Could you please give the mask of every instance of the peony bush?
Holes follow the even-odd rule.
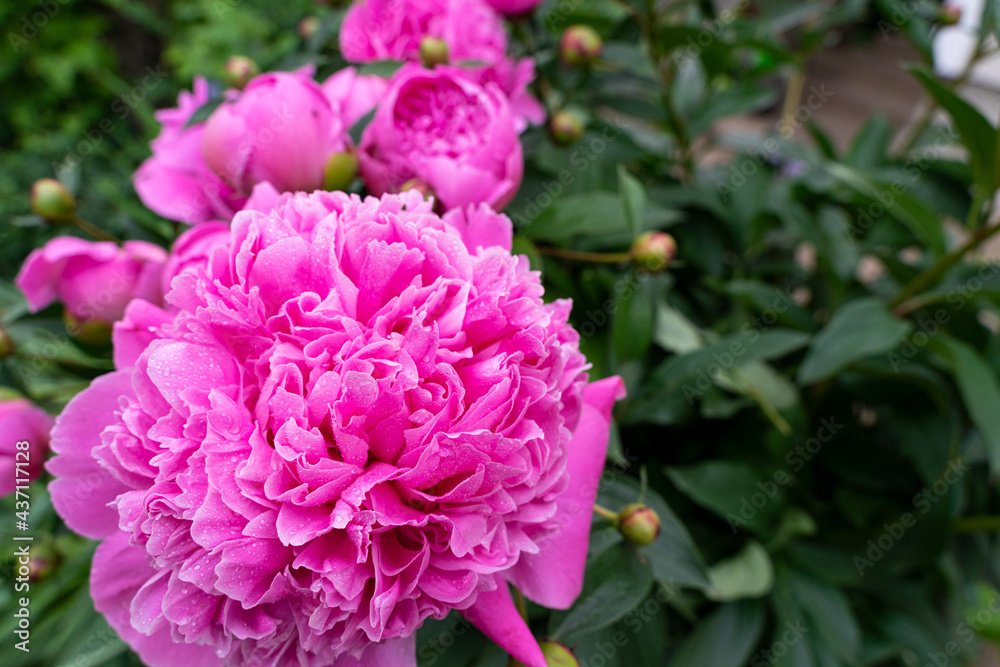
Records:
[[[850,666],[973,664],[1000,636],[1000,493],[1000,355],[995,256],[998,127],[935,73],[931,34],[959,18],[951,7],[900,23],[893,3],[806,4],[818,13],[776,13],[764,3],[689,3],[361,0],[349,4],[190,1],[172,8],[61,8],[35,42],[11,42],[16,54],[45,72],[37,49],[58,37],[91,49],[87,21],[122,20],[147,37],[174,74],[150,70],[140,86],[97,105],[122,119],[38,169],[28,149],[17,153],[30,182],[0,237],[11,261],[0,282],[0,505],[10,513],[0,532],[10,545],[0,597],[0,663],[15,665],[398,667]],[[806,81],[808,59],[840,38],[908,40],[920,63],[907,66],[926,97],[926,115],[901,128],[876,115],[848,142],[826,132]],[[725,118],[766,124],[759,137],[735,136]],[[982,56],[999,21],[989,7],[980,20]],[[77,89],[80,119],[102,92]],[[18,97],[8,115],[19,129],[29,115]],[[101,81],[119,80],[110,63],[95,57]]]

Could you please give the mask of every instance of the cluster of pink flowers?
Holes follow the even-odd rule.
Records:
[[[499,210],[517,193],[523,171],[519,131],[542,112],[526,89],[534,64],[509,61],[500,10],[515,13],[533,3],[474,0],[365,0],[350,8],[341,35],[342,53],[355,62],[389,58],[411,60],[387,80],[348,68],[318,84],[311,70],[261,74],[226,99],[202,124],[191,120],[210,95],[204,80],[158,116],[164,128],[134,179],[141,198],[161,215],[195,225],[178,238],[170,253],[145,243],[107,244],[60,238],[33,254],[17,279],[35,310],[58,298],[72,316],[112,324],[115,371],[99,378],[70,402],[52,430],[51,492],[55,508],[73,530],[99,541],[90,582],[96,607],[149,665],[407,667],[415,665],[415,630],[425,621],[457,610],[524,665],[545,667],[545,657],[512,600],[510,585],[540,605],[567,609],[581,591],[593,504],[606,455],[612,407],[624,390],[619,377],[591,382],[566,300],[545,304],[538,274],[511,252],[512,224]],[[324,191],[331,155],[354,154],[370,196]],[[427,68],[416,62],[425,36],[446,41],[453,64]],[[360,142],[354,147],[347,129],[373,111]],[[120,276],[123,287],[109,292],[101,277]],[[403,184],[422,182],[436,201]],[[103,292],[112,296],[95,311],[92,300]]]
[[[223,101],[204,122],[192,122],[195,112],[209,101],[209,85],[197,78],[193,93],[181,93],[177,108],[158,112],[162,133],[152,142],[152,155],[135,174],[135,187],[145,205],[165,217],[190,224],[233,218],[257,183],[268,182],[280,192],[324,189],[326,167],[335,155],[357,152],[363,181],[371,193],[397,192],[414,184],[433,193],[445,210],[473,203],[486,203],[500,210],[514,197],[522,179],[523,165],[519,135],[530,123],[542,123],[545,111],[527,89],[535,74],[532,59],[515,60],[507,55],[508,39],[500,12],[515,13],[529,9],[535,2],[488,2],[481,0],[367,0],[353,4],[345,17],[339,38],[341,52],[348,61],[359,64],[388,59],[409,62],[389,78],[361,74],[349,66],[320,83],[313,80],[314,69],[260,74],[240,90],[225,90]],[[421,66],[421,45],[429,39],[442,41],[450,65]],[[375,116],[365,129],[359,145],[354,147],[347,131],[374,108]]]

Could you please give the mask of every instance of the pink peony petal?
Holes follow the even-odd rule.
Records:
[[[513,657],[528,667],[546,667],[547,663],[541,649],[514,603],[508,585],[503,581],[499,581],[496,591],[480,593],[475,604],[460,613],[474,625]]]
[[[55,508],[70,528],[87,537],[98,540],[117,533],[119,519],[118,512],[108,505],[120,494],[130,490],[99,464],[91,452],[101,444],[101,433],[106,426],[114,422],[120,397],[133,395],[128,371],[117,371],[93,380],[90,387],[73,398],[56,421],[52,434],[51,446],[56,455],[46,464],[46,469],[57,478],[48,486]]]
[[[544,606],[557,609],[568,609],[578,596],[582,588],[593,509],[606,456],[612,409],[615,401],[624,397],[624,384],[619,377],[611,377],[589,384],[584,392],[584,405],[579,424],[569,447],[568,469],[571,482],[557,500],[558,512],[557,517],[561,525],[559,532],[540,546],[541,550],[538,554],[522,554],[520,561],[508,573],[508,577],[527,597]]]

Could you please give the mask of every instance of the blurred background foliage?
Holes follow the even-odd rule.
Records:
[[[573,317],[596,375],[622,374],[630,395],[619,407],[600,503],[615,510],[640,497],[659,513],[664,533],[652,546],[636,549],[605,520],[595,520],[585,592],[567,613],[529,608],[534,631],[572,646],[582,664],[692,667],[976,664],[982,644],[1000,641],[1000,493],[1000,277],[983,245],[1000,223],[993,201],[1000,179],[997,119],[984,117],[932,73],[931,40],[943,8],[930,0],[740,1],[728,9],[707,1],[547,0],[533,15],[512,24],[513,50],[537,58],[536,91],[550,112],[570,108],[584,116],[588,130],[573,145],[557,145],[542,127],[524,133],[527,178],[508,211],[519,232],[515,245],[543,272],[548,298],[573,297]],[[170,243],[178,229],[141,207],[129,180],[157,131],[153,110],[170,104],[196,73],[218,80],[229,55],[247,54],[267,70],[313,62],[328,71],[341,65],[334,38],[344,8],[299,0],[179,0],[22,3],[5,0],[0,6],[5,45],[0,64],[0,322],[15,340],[15,355],[2,361],[0,380],[54,411],[109,364],[109,351],[67,340],[55,308],[30,318],[10,282],[27,252],[58,232],[29,214],[27,188],[38,178],[57,175],[79,195],[83,216],[118,235]],[[9,665],[139,664],[91,607],[85,583],[92,545],[60,526],[39,483],[33,487],[33,520],[41,537],[33,600],[35,651],[28,657],[0,643],[0,664]],[[813,58],[838,42],[873,48],[889,34],[907,40],[912,80],[926,91],[923,113],[903,129],[876,115],[845,146],[803,111],[824,104],[806,78]],[[420,665],[504,666],[508,658],[474,630],[448,619],[424,625],[417,642]],[[667,230],[680,250],[669,272],[649,275],[615,259],[644,230]],[[574,23],[592,25],[605,40],[604,56],[592,70],[566,69],[556,55],[560,33]],[[989,0],[980,29],[981,53],[994,48],[999,4]],[[768,118],[764,133],[728,132],[720,121],[733,118]],[[10,613],[0,613],[0,637],[12,637]],[[32,16],[56,9],[29,37]],[[0,609],[10,608],[13,591],[0,587]],[[299,22],[310,15],[319,19],[300,35]],[[9,526],[1,525],[0,542],[9,543]]]

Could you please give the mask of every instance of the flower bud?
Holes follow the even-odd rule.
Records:
[[[73,220],[76,214],[76,200],[65,186],[56,179],[44,178],[37,181],[32,185],[30,195],[30,203],[32,211],[48,220],[55,222],[68,222]]]
[[[571,26],[564,31],[560,43],[560,57],[563,63],[568,66],[583,66],[591,64],[600,56],[603,50],[603,43],[598,33],[590,26],[579,24]]]
[[[947,26],[956,25],[960,20],[962,16],[962,9],[960,6],[947,2],[941,5],[937,13],[937,22],[941,25]]]
[[[14,348],[13,342],[9,334],[4,329],[0,328],[0,360],[4,359],[12,353]]]
[[[584,122],[580,115],[572,111],[564,110],[560,110],[553,114],[549,121],[549,131],[552,138],[557,144],[566,145],[573,143],[583,135],[585,128]]]
[[[447,64],[449,60],[449,48],[447,43],[443,40],[439,38],[431,36],[426,36],[421,40],[420,47],[420,54],[421,60],[424,66],[430,68],[443,64]]]
[[[68,333],[75,339],[88,344],[101,345],[111,342],[112,330],[111,325],[100,319],[80,320],[67,309],[63,313],[64,324]]]
[[[28,565],[29,569],[29,577],[32,582],[37,582],[43,580],[53,573],[56,567],[58,558],[56,554],[50,547],[43,545],[38,545],[31,548],[31,557]]]
[[[399,188],[399,192],[404,192],[410,190],[417,190],[422,194],[425,200],[432,198],[435,196],[433,191],[427,182],[419,178],[411,178],[403,183]]]
[[[539,643],[547,663],[547,667],[580,667],[580,664],[570,650],[564,645],[554,642],[545,641]]]
[[[658,231],[648,231],[638,236],[633,243],[630,251],[631,259],[637,267],[653,273],[662,271],[669,267],[677,252],[677,245],[675,239],[669,234]]]
[[[619,530],[630,543],[640,546],[650,545],[659,536],[661,528],[660,519],[654,510],[641,503],[632,503],[624,507],[619,514]]]
[[[330,191],[343,191],[350,187],[358,172],[359,160],[354,152],[347,151],[333,154],[326,163],[324,171],[324,189]]]
[[[236,55],[229,58],[226,63],[224,71],[224,78],[227,84],[234,88],[239,89],[244,88],[249,81],[259,73],[259,67],[253,60],[247,57]]]
[[[309,16],[304,18],[298,23],[297,28],[298,33],[303,40],[309,40],[318,30],[320,26],[320,21],[318,17],[314,16]]]

